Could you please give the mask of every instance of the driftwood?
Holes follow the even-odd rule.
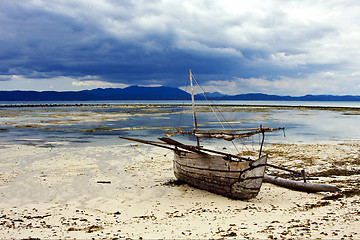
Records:
[[[299,191],[310,192],[336,192],[341,191],[339,188],[331,185],[319,184],[312,183],[299,181],[295,181],[273,176],[267,175],[265,173],[264,177],[264,181],[267,182],[280,186],[291,189]]]

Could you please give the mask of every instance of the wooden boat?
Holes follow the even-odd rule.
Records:
[[[174,164],[174,173],[176,178],[198,188],[202,189],[236,199],[249,199],[257,196],[262,184],[267,161],[267,155],[262,156],[258,159],[254,161],[233,161],[222,156],[204,154],[190,153],[183,153],[175,153]]]
[[[197,81],[193,76],[190,69],[189,73],[190,79],[194,127],[193,131],[178,131],[174,133],[195,135],[197,142],[196,146],[186,145],[169,138],[159,138],[162,142],[156,142],[124,137],[120,138],[166,148],[174,150],[174,174],[177,179],[185,182],[192,186],[235,199],[250,199],[256,197],[262,185],[268,156],[260,154],[264,140],[264,133],[279,130],[284,128],[273,128],[263,127],[239,130],[233,130],[235,129],[217,131],[211,130],[200,130],[197,125],[193,88],[193,80]],[[258,159],[252,159],[204,148],[200,144],[200,138],[221,138],[230,141],[251,136],[257,134],[263,135]]]

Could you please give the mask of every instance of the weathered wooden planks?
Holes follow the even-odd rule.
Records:
[[[255,161],[239,162],[230,161],[221,156],[211,155],[206,155],[191,153],[183,153],[179,154],[175,153],[174,162],[174,173],[177,178],[188,183],[193,186],[232,198],[237,199],[247,199],[255,197],[258,193],[262,184],[264,173],[266,166],[267,156],[264,156]]]

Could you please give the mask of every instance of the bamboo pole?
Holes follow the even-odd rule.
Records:
[[[264,144],[265,136],[264,130],[262,129],[262,125],[260,125],[260,130],[262,134],[262,140],[259,152],[259,159],[261,157],[263,145]]]
[[[189,69],[189,77],[191,88],[192,107],[194,123],[194,132],[197,132],[198,128],[196,115],[195,106],[194,93],[194,89],[193,85],[191,69]],[[198,137],[196,137],[197,141],[197,146],[200,146],[200,141]]]
[[[227,153],[214,150],[208,149],[201,147],[197,147],[193,146],[185,145],[179,142],[169,138],[160,138],[158,139],[172,145],[189,150],[190,148],[194,150],[195,149],[202,151],[214,153],[225,156],[230,159],[231,158],[233,158],[245,161],[255,161],[249,158],[245,158],[240,156],[234,155]]]
[[[304,175],[302,173],[302,172],[289,169],[282,167],[267,163],[266,165],[269,167],[270,167],[286,171],[293,173],[300,176]]]
[[[144,140],[132,138],[123,137],[119,136],[120,139],[124,139],[126,140],[133,141],[141,143],[155,146],[168,149],[175,151],[188,152],[186,151],[176,149],[173,147],[171,147],[165,144],[160,142],[156,142]]]

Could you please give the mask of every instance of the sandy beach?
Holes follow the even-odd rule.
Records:
[[[221,239],[360,240],[360,0],[303,1],[299,0],[238,1],[209,0],[0,0],[0,240],[115,239],[216,240]]]
[[[86,144],[80,147],[62,142],[53,142],[41,145],[0,143],[0,239],[10,239],[39,238],[43,239],[136,238],[196,239],[211,238],[269,239],[273,238],[294,239],[360,239],[360,197],[359,190],[360,168],[360,141],[344,141],[325,144],[267,144],[265,150],[270,156],[270,163],[297,169],[305,169],[310,177],[319,177],[314,182],[331,184],[342,188],[342,193],[306,193],[294,191],[264,183],[258,196],[248,201],[233,200],[176,182],[172,168],[173,153],[169,150],[123,142],[119,143],[116,138],[111,145],[101,146]],[[284,174],[269,168],[267,174]]]

